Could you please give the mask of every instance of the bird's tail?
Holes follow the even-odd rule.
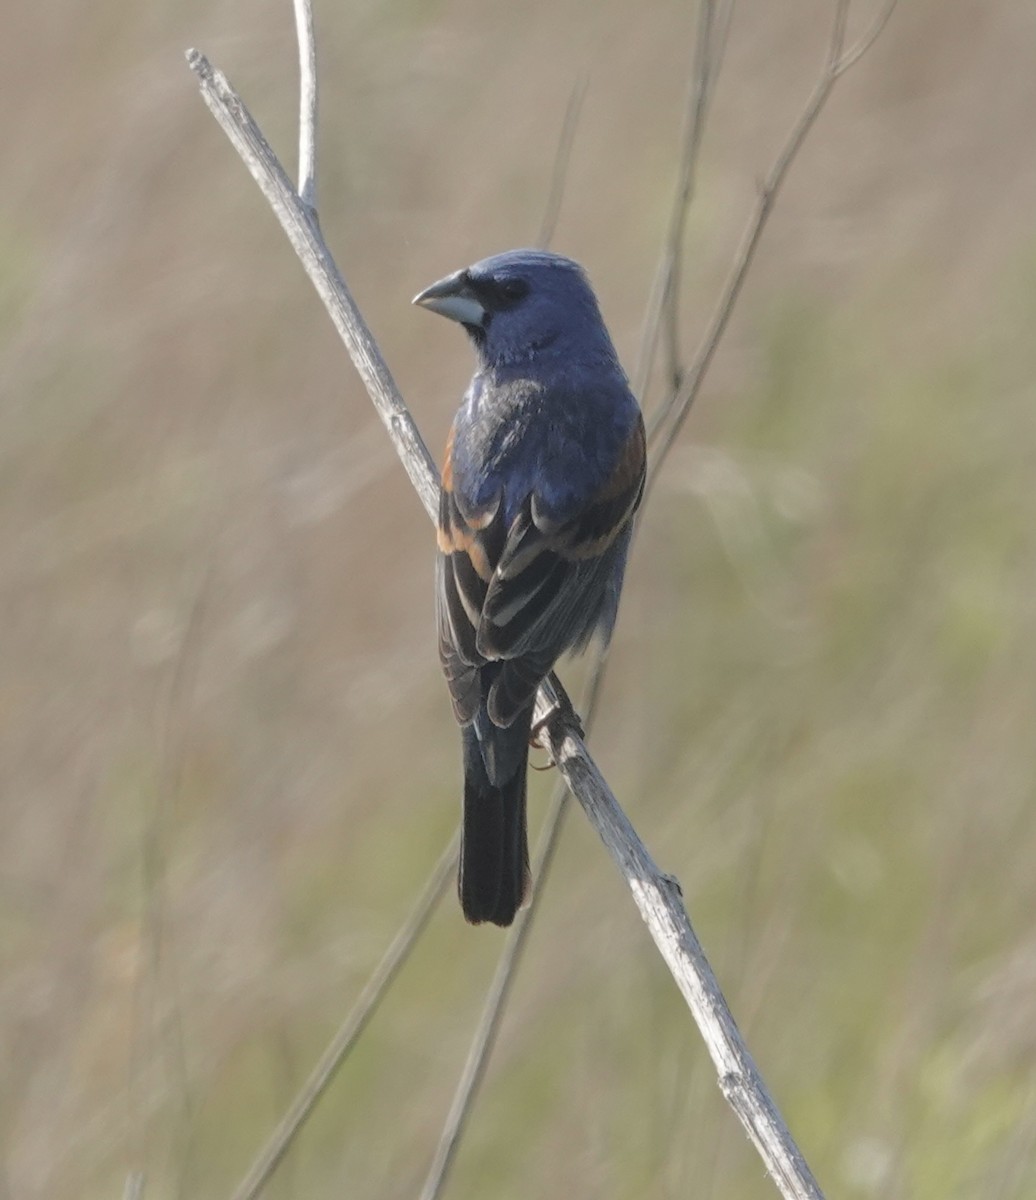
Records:
[[[483,723],[483,740],[492,739],[493,745],[481,746],[473,724],[463,728],[464,781],[463,830],[458,888],[463,913],[470,923],[490,922],[508,927],[529,894],[530,878],[526,825],[526,783],[531,710],[505,729]],[[496,783],[491,778],[485,762],[494,764]]]

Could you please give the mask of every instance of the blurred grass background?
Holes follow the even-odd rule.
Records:
[[[295,51],[289,3],[66,3],[9,12],[2,41],[0,240],[0,782],[0,1197],[112,1197],[141,1169],[147,1199],[228,1195],[380,956],[457,821],[459,757],[431,634],[431,531],[316,300],[257,192],[199,100],[181,51],[195,44],[227,71],[287,163],[294,162]],[[1028,1198],[1036,1189],[1036,808],[1036,338],[1035,9],[1025,0],[912,0],[833,96],[784,192],[729,336],[641,529],[596,743],[600,761],[662,867],[679,875],[696,925],[767,1080],[830,1196]],[[321,223],[432,447],[439,448],[471,364],[460,333],[409,308],[409,296],[449,269],[536,237],[568,94],[582,71],[589,81],[554,246],[587,263],[623,359],[631,368],[674,178],[696,14],[683,2],[352,2],[318,9],[321,64]],[[609,860],[574,813],[449,1195],[763,1198],[775,1194],[716,1090],[712,1066]],[[449,901],[273,1186],[270,1196],[411,1196],[426,1169],[502,937],[466,927]],[[738,5],[691,216],[682,314],[689,348],[703,326],[760,179],[811,85],[824,50],[828,2]],[[533,779],[534,821],[553,780]]]

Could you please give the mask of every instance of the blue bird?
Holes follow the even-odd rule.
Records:
[[[463,912],[469,922],[509,926],[528,895],[530,881],[526,827],[526,771],[536,689],[563,653],[582,649],[596,632],[608,640],[614,626],[635,512],[642,496],[646,468],[644,424],[583,269],[572,260],[540,250],[516,250],[488,258],[432,284],[413,302],[462,324],[473,343],[478,366],[449,432],[441,483],[436,580],[439,654],[463,740],[463,836],[458,887]]]

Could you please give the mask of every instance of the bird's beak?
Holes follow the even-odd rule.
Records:
[[[467,326],[482,327],[487,313],[477,298],[465,271],[461,270],[438,281],[414,297],[412,303],[423,307]]]

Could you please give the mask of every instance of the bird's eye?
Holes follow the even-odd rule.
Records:
[[[520,278],[513,278],[501,282],[500,289],[503,298],[512,303],[519,301],[527,295],[529,288],[528,282]]]

